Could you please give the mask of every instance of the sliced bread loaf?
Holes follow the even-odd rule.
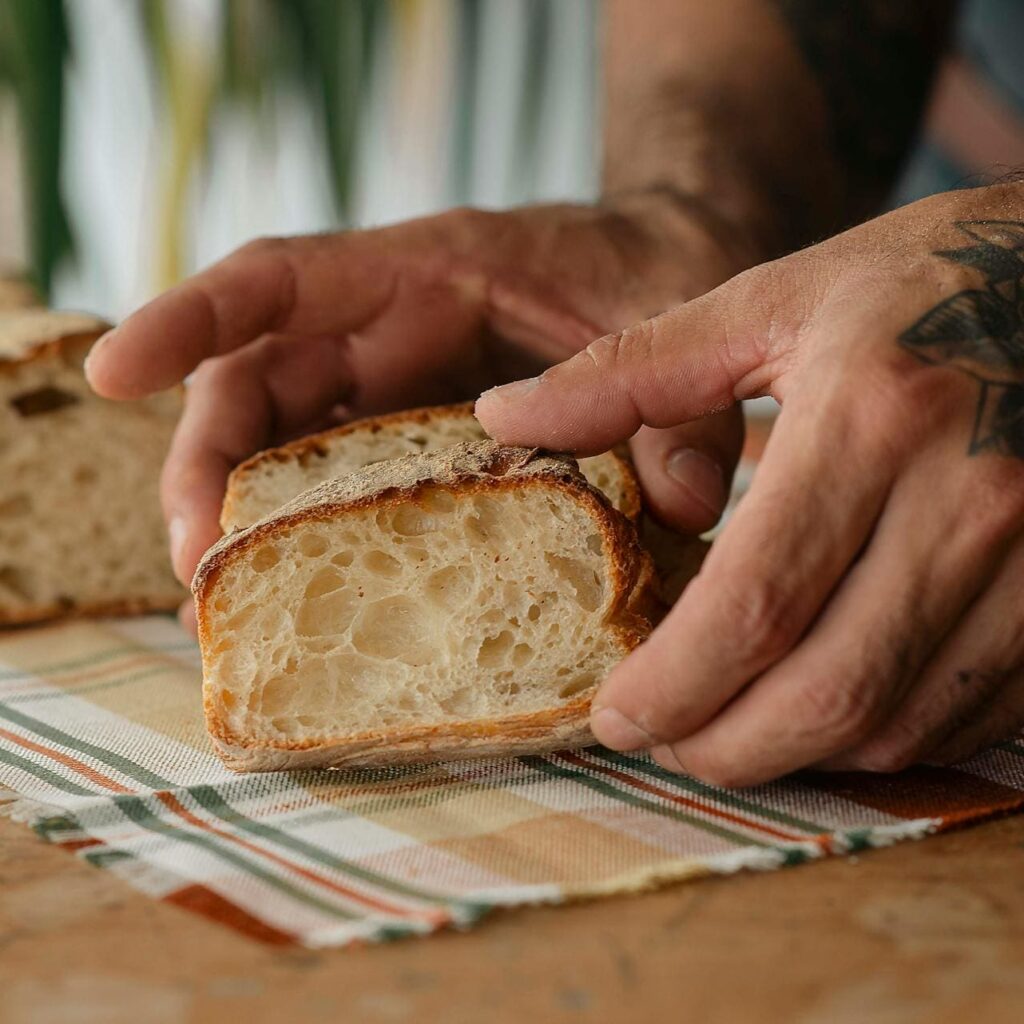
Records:
[[[203,661],[205,711],[210,732],[225,763],[238,770],[272,770],[305,766],[370,765],[544,751],[589,742],[588,711],[597,684],[651,629],[639,611],[651,576],[649,559],[637,544],[635,528],[579,472],[573,459],[482,441],[383,462],[308,490],[273,514],[221,539],[203,558],[193,583]]]
[[[221,516],[221,527],[226,533],[250,524],[267,515],[303,491],[333,477],[339,477],[378,462],[409,454],[440,450],[461,442],[487,439],[485,432],[473,414],[472,403],[423,408],[359,420],[258,453],[237,467],[229,479]],[[580,460],[579,467],[588,480],[606,494],[617,509],[632,520],[640,514],[640,494],[635,475],[628,462],[611,452]]]
[[[71,613],[122,613],[174,608],[185,594],[172,575],[157,494],[159,469],[181,406],[179,392],[165,393],[140,402],[123,404],[100,399],[89,389],[82,370],[85,354],[107,325],[93,316],[37,310],[0,313],[0,623],[23,623]]]

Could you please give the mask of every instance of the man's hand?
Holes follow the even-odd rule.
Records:
[[[592,721],[598,739],[619,750],[651,747],[659,764],[726,785],[755,784],[806,766],[891,771],[916,762],[955,762],[1019,730],[1024,713],[1024,188],[1006,185],[927,199],[787,258],[750,270],[701,298],[595,343],[540,378],[499,388],[480,398],[477,416],[498,440],[592,453],[630,436],[642,425],[663,430],[731,406],[736,400],[771,392],[784,406],[752,486],[689,588],[650,640],[615,669],[595,699]]]
[[[427,403],[474,398],[481,390],[562,360],[606,331],[617,329],[713,287],[750,261],[725,228],[691,202],[657,192],[630,194],[602,207],[549,206],[498,214],[461,210],[380,230],[254,242],[148,304],[99,342],[86,367],[92,387],[109,398],[130,399],[170,386],[190,375],[186,407],[163,472],[162,495],[176,573],[187,584],[202,553],[219,535],[218,518],[227,475],[236,464],[261,448],[348,418]],[[743,436],[739,418],[730,414],[673,431],[647,431],[637,439],[636,458],[644,468],[652,501],[676,527],[700,532],[717,520]]]

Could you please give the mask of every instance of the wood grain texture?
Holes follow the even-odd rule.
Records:
[[[945,1024],[1018,1022],[1024,999],[1024,816],[883,850],[764,875],[746,875],[695,882],[644,896],[499,914],[472,931],[323,953],[275,948],[231,933],[185,911],[144,898],[119,880],[42,843],[24,826],[0,819],[0,1020],[5,1024],[177,1024],[181,1022],[400,1022],[466,1024],[536,1021],[690,1020],[708,1024],[860,1024]]]

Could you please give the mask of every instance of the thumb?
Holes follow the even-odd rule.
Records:
[[[644,427],[632,438],[631,451],[644,495],[645,505],[662,524],[688,534],[699,534],[713,527],[720,517],[728,498],[731,479],[742,448],[744,431],[741,407],[737,404],[726,411],[675,427],[661,430]]]
[[[495,388],[482,394],[476,405],[476,416],[490,435],[498,441],[572,451],[581,455],[597,454],[634,435],[641,426],[672,427],[733,406],[737,398],[757,393],[770,381],[753,372],[764,363],[774,304],[755,271],[745,273],[704,296],[614,334],[600,338],[568,360],[547,370],[541,376]]]

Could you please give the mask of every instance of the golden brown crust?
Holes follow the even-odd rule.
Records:
[[[53,359],[65,359],[70,355],[83,358],[92,344],[110,328],[109,324],[100,318],[87,314],[54,312],[47,310],[27,309],[0,313],[0,373],[15,373],[28,363]]]
[[[414,455],[375,465],[349,477],[329,481],[305,493],[270,516],[219,541],[202,559],[193,581],[200,646],[204,652],[213,646],[208,607],[212,588],[225,568],[255,545],[309,522],[333,518],[348,512],[423,500],[427,492],[448,491],[462,495],[541,486],[564,491],[585,507],[593,517],[611,555],[609,580],[614,596],[608,628],[625,655],[645,639],[652,627],[641,613],[650,596],[650,559],[640,548],[633,525],[590,485],[569,458],[485,441],[462,444],[426,455]],[[240,770],[269,770],[283,766],[398,763],[402,760],[425,760],[543,751],[590,741],[587,718],[594,687],[571,703],[531,714],[306,741],[262,742],[259,747],[246,746],[244,738],[233,735],[219,715],[207,685],[203,699],[208,729],[227,765]]]
[[[328,745],[250,748],[213,736],[214,746],[227,767],[237,771],[272,771],[312,767],[380,767],[429,761],[462,760],[482,757],[536,754],[593,744],[594,738],[589,726],[590,696],[566,706],[545,712],[487,720],[419,728],[367,733]]]
[[[377,433],[381,428],[394,424],[415,424],[427,426],[439,420],[473,415],[473,402],[446,405],[422,407],[363,418],[300,438],[256,453],[235,467],[229,478],[228,487],[229,496],[233,484],[268,460],[277,462],[294,461],[302,462],[304,457],[326,455],[325,444],[338,438],[369,430]]]
[[[328,454],[328,450],[338,439],[368,431],[374,434],[393,425],[417,425],[428,427],[452,419],[469,419],[475,422],[474,403],[466,402],[446,405],[422,407],[364,418],[310,435],[258,452],[235,467],[228,479],[220,520],[222,529],[235,521],[234,505],[239,488],[243,486],[248,476],[258,471],[269,461],[280,463],[297,462],[302,465],[311,458],[323,458]],[[642,510],[642,498],[638,480],[631,462],[619,449],[605,453],[605,457],[614,461],[620,472],[622,487],[621,513],[636,522]],[[481,426],[481,438],[486,437]]]

